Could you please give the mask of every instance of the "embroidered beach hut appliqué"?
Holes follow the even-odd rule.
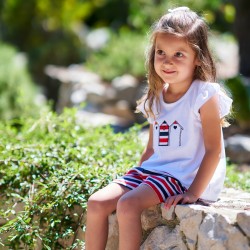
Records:
[[[175,121],[169,126],[167,122],[167,121],[164,120],[160,126],[159,126],[157,122],[155,122],[155,128],[157,131],[159,127],[159,136],[158,145],[161,146],[181,146],[182,140],[181,142],[181,138],[183,127],[176,121]]]

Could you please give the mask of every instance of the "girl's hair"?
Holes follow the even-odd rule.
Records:
[[[164,83],[160,77],[157,74],[154,67],[155,47],[155,43],[157,34],[161,33],[165,33],[174,35],[178,37],[185,38],[188,43],[195,52],[200,65],[195,67],[194,75],[194,79],[201,79],[199,80],[214,82],[216,79],[216,70],[215,65],[208,47],[208,27],[205,21],[193,11],[186,7],[180,7],[172,10],[168,10],[168,13],[162,16],[152,27],[150,40],[151,44],[148,50],[146,61],[146,65],[148,73],[147,77],[148,79],[148,87],[147,94],[138,103],[145,101],[144,106],[147,116],[151,115],[155,118],[155,115],[152,110],[152,106],[155,99],[158,104],[159,102],[159,91],[162,87]],[[147,109],[145,106],[147,100],[148,102]]]

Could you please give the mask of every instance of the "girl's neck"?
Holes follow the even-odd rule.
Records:
[[[189,84],[185,85],[185,88],[183,85],[179,86],[174,84],[169,84],[167,88],[167,86],[163,88],[163,96],[164,102],[169,103],[173,103],[177,101],[181,98],[183,97],[190,87],[192,83],[192,82]]]

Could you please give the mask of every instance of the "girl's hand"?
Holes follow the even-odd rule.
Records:
[[[187,191],[186,193],[181,194],[173,196],[168,197],[165,202],[164,205],[164,207],[169,210],[172,205],[175,206],[178,204],[188,204],[196,202],[198,199],[198,197],[197,197],[191,193]]]

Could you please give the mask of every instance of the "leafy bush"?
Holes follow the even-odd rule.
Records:
[[[43,249],[61,249],[60,239],[66,239],[75,235],[82,219],[74,216],[68,212],[74,209],[75,205],[79,205],[85,210],[88,197],[95,191],[113,180],[118,175],[138,162],[142,147],[138,137],[139,127],[134,127],[125,134],[114,134],[111,128],[107,126],[98,128],[84,127],[78,124],[75,111],[67,110],[61,115],[46,112],[41,115],[39,120],[28,118],[7,122],[0,124],[0,149],[1,153],[0,166],[0,177],[1,203],[6,206],[1,210],[0,217],[6,218],[8,222],[0,228],[0,235],[9,232],[9,238],[5,243],[12,249],[35,249],[36,242],[40,239]],[[23,211],[15,215],[12,220],[16,204],[24,203]],[[72,244],[71,249],[77,245],[76,241]]]
[[[86,67],[90,69],[100,75],[104,79],[109,81],[118,76],[125,74],[131,74],[136,77],[140,78],[144,77],[146,72],[145,70],[144,63],[145,59],[144,55],[145,47],[145,37],[139,34],[130,32],[122,32],[116,36],[114,33],[111,39],[104,48],[97,52],[91,54],[86,63]]]
[[[226,80],[226,85],[230,90],[232,92],[232,96],[234,101],[234,115],[238,123],[244,127],[249,129],[250,127],[250,87],[246,84],[244,84],[244,79],[239,76]]]
[[[21,55],[18,55],[16,50],[11,46],[6,44],[0,43],[0,52],[1,56],[0,67],[0,119],[9,119],[18,117],[29,110],[29,112],[36,112],[34,109],[34,103],[35,89],[34,85],[26,68]]]

